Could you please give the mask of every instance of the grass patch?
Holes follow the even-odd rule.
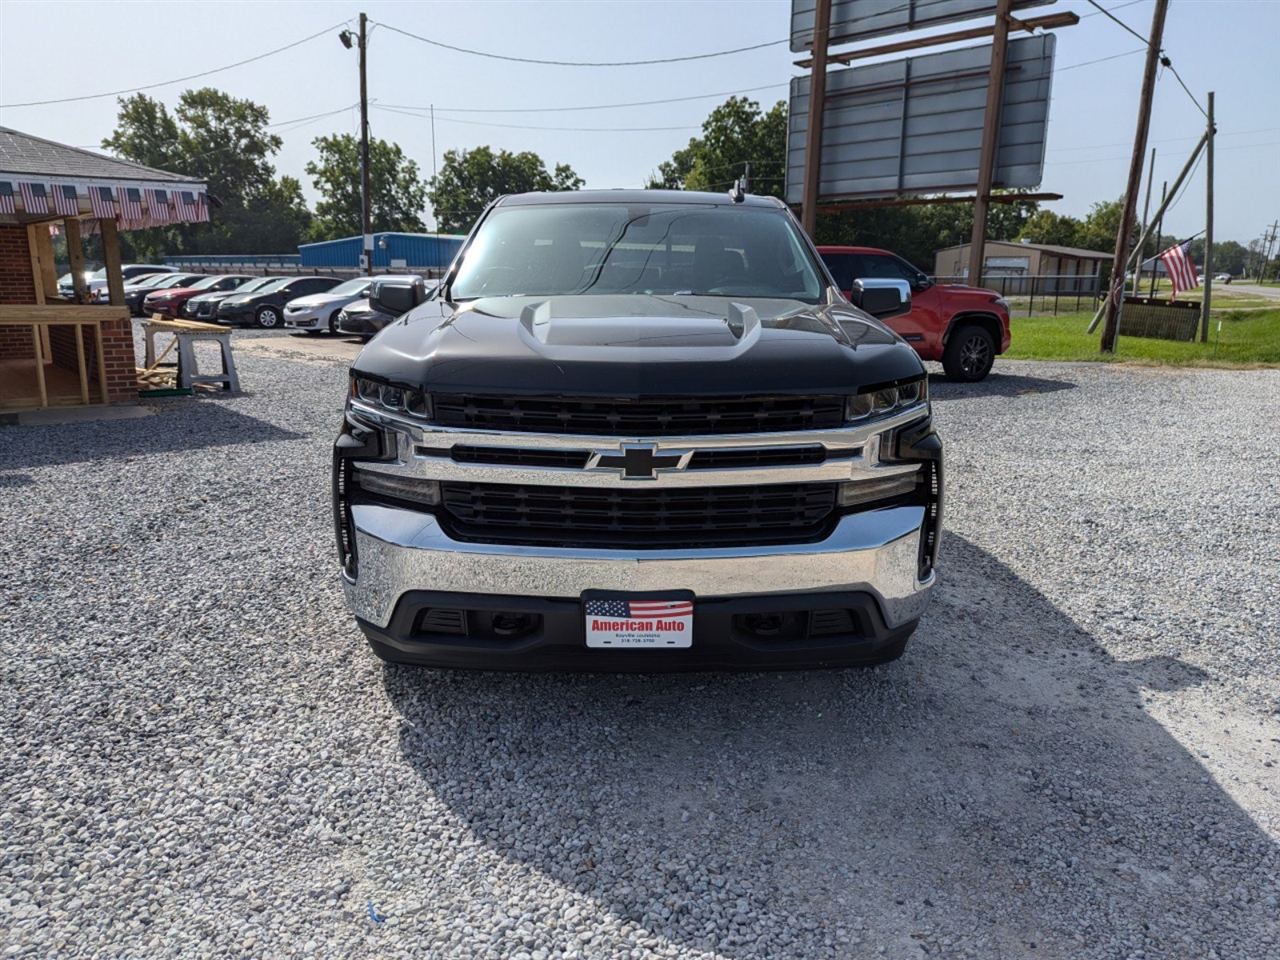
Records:
[[[1006,358],[1032,360],[1138,362],[1166,365],[1206,366],[1280,366],[1280,308],[1228,311],[1213,317],[1210,326],[1210,338],[1208,344],[1178,342],[1121,336],[1116,354],[1100,353],[1101,327],[1092,335],[1086,333],[1093,312],[1040,317],[1014,317],[1011,322],[1012,346]]]

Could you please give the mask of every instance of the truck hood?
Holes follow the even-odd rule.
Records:
[[[810,305],[798,301],[647,295],[487,298],[459,304],[431,300],[390,324],[355,358],[355,371],[440,392],[599,396],[630,398],[649,396],[714,396],[756,394],[848,394],[862,387],[921,376],[924,370],[914,351],[883,325],[845,304]]]
[[[1000,292],[984,288],[978,288],[957,284],[940,284],[935,288],[949,299],[971,300],[976,303],[987,303],[1001,296]]]

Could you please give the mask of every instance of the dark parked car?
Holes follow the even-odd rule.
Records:
[[[124,291],[126,303],[132,315],[137,316],[145,316],[143,309],[144,300],[149,295],[158,290],[188,286],[203,279],[205,275],[197,274],[175,274],[167,275],[160,279],[152,279],[136,286],[126,286]]]
[[[357,300],[344,307],[337,317],[337,332],[342,335],[358,336],[369,340],[397,317],[378,309],[374,302],[381,289],[392,287],[417,288],[421,289],[420,299],[426,300],[434,290],[434,283],[427,287],[421,277],[410,275],[396,275],[376,278],[369,292],[369,299]]]
[[[253,278],[246,275],[216,275],[205,277],[187,286],[161,288],[145,296],[143,302],[143,314],[148,315],[156,313],[172,318],[181,317],[181,308],[189,299],[203,292],[230,292],[236,290]]]
[[[284,306],[290,301],[303,296],[327,291],[341,282],[337,277],[300,276],[282,279],[252,292],[230,296],[220,303],[217,310],[217,321],[222,324],[237,326],[255,325],[262,328],[271,329],[284,327]]]
[[[232,296],[238,296],[261,290],[267,286],[289,278],[278,276],[253,278],[234,290],[198,294],[185,302],[180,313],[185,318],[215,323],[218,305],[224,300]]]

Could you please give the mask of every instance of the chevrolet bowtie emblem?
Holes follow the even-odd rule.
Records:
[[[655,479],[659,470],[674,470],[685,469],[693,451],[672,450],[659,452],[655,444],[622,445],[621,451],[595,451],[589,458],[585,469],[593,471],[619,470],[621,478],[625,480]]]

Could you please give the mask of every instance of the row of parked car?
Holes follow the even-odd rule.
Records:
[[[372,337],[395,317],[375,309],[370,300],[374,284],[426,288],[422,278],[414,275],[394,275],[349,279],[315,276],[288,276],[208,275],[180,272],[176,268],[132,263],[123,268],[126,303],[133,315],[145,317],[156,315],[236,326],[253,326],[264,329],[291,328],[307,332]],[[105,276],[90,275],[90,296],[105,288]],[[69,275],[60,279],[60,286],[70,287]]]
[[[400,297],[379,297],[381,287],[413,288],[413,295],[403,302],[420,302],[433,294],[435,286],[414,275],[392,275],[341,280],[335,277],[295,276],[198,275],[178,272],[173,268],[132,263],[124,268],[126,301],[135,315],[179,317],[236,326],[254,326],[266,329],[285,327],[313,333],[325,332],[370,338],[396,317],[373,306],[376,301],[399,302]],[[818,246],[819,253],[839,288],[851,298],[854,279],[886,279],[905,282],[911,290],[912,308],[908,313],[884,321],[925,359],[939,361],[950,378],[972,382],[986,378],[996,357],[1010,349],[1010,305],[995,291],[955,284],[938,284],[913,265],[890,251],[870,247]],[[105,273],[100,271],[89,278],[91,292],[105,287]]]

